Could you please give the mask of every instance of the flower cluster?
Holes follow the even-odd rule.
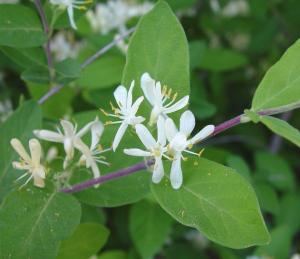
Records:
[[[105,115],[118,118],[118,121],[110,121],[106,124],[121,124],[113,141],[113,150],[116,150],[128,126],[131,125],[135,130],[137,135],[147,150],[142,150],[137,148],[125,149],[124,153],[128,155],[146,157],[151,157],[155,159],[152,179],[154,183],[159,183],[164,175],[163,157],[172,161],[170,178],[173,189],[179,189],[183,181],[181,165],[181,159],[185,160],[183,152],[196,155],[200,155],[189,150],[193,147],[193,145],[206,138],[214,132],[214,125],[209,125],[205,127],[193,137],[189,139],[189,137],[195,127],[195,118],[192,112],[188,110],[183,113],[180,118],[180,126],[178,130],[172,119],[168,117],[168,114],[175,112],[187,106],[189,100],[189,96],[185,96],[176,102],[177,94],[172,94],[172,90],[167,88],[167,86],[162,87],[159,81],[156,82],[148,73],[144,73],[141,77],[141,87],[146,98],[152,107],[149,123],[150,127],[155,123],[157,127],[157,141],[152,135],[146,126],[140,123],[145,122],[145,118],[141,116],[136,116],[139,107],[144,100],[143,96],[139,97],[134,103],[132,94],[134,86],[134,80],[127,92],[125,86],[120,86],[115,90],[114,95],[118,108],[112,107],[114,114],[110,114],[102,110]]]
[[[141,76],[140,83],[144,95],[139,97],[134,100],[133,93],[135,83],[133,80],[128,90],[122,85],[118,86],[114,92],[116,107],[111,103],[113,113],[108,113],[101,109],[104,114],[116,120],[106,122],[106,125],[113,124],[120,124],[113,141],[112,147],[105,150],[101,149],[100,138],[104,130],[104,125],[97,119],[88,123],[80,130],[68,120],[60,120],[61,128],[57,127],[57,131],[43,130],[35,130],[34,133],[37,138],[44,140],[63,144],[65,155],[63,166],[65,171],[74,159],[75,150],[79,151],[81,155],[77,165],[83,165],[91,169],[95,178],[100,177],[100,171],[97,163],[108,164],[100,154],[111,149],[116,151],[128,127],[132,127],[140,140],[146,149],[134,148],[126,148],[123,152],[128,155],[149,158],[154,160],[152,179],[153,183],[159,183],[165,174],[164,165],[163,161],[166,159],[172,162],[170,176],[171,185],[175,189],[179,189],[183,181],[181,162],[187,160],[184,156],[185,153],[199,156],[201,154],[191,151],[193,145],[210,136],[214,131],[215,126],[209,125],[205,127],[192,137],[190,136],[195,127],[195,118],[192,112],[188,110],[182,112],[178,129],[173,120],[169,116],[169,114],[180,110],[188,105],[189,96],[185,96],[177,100],[177,93],[173,94],[171,89],[166,86],[162,86],[160,82],[153,79],[147,72]],[[11,141],[12,146],[21,157],[21,162],[13,162],[14,169],[27,170],[30,175],[26,183],[33,178],[35,186],[43,187],[46,174],[46,169],[40,164],[41,154],[41,147],[37,139],[31,139],[29,143],[31,158],[26,152],[21,143],[16,138]],[[139,108],[144,100],[144,96],[152,107],[147,125],[153,132],[153,126],[156,126],[157,138],[153,137],[149,129],[143,123],[147,120],[142,116],[137,115]],[[91,134],[91,143],[89,147],[82,139],[89,131]]]

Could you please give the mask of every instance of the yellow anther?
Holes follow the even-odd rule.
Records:
[[[93,3],[93,0],[85,0],[84,4],[85,3],[86,4]]]
[[[189,144],[188,147],[188,149],[192,149],[193,145],[194,144]]]
[[[164,85],[162,91],[162,95],[165,96],[167,92],[167,87],[168,86]]]
[[[167,96],[170,98],[172,93],[172,88],[169,88]]]
[[[82,10],[86,10],[88,9],[84,6],[78,6],[77,9]]]
[[[104,109],[100,108],[99,110],[106,116],[108,116],[108,114]]]
[[[198,152],[199,157],[202,155],[205,149],[203,147],[202,151],[201,149],[199,153]]]
[[[103,124],[106,126],[106,125],[110,125],[114,123],[111,121],[107,121]]]
[[[98,152],[99,151],[103,151],[103,148],[101,144],[100,143],[97,147]]]
[[[173,97],[173,101],[176,99],[178,94],[176,93],[178,92],[176,92]]]
[[[114,106],[112,103],[112,102],[110,102],[110,104],[112,111],[116,112],[115,113],[119,110],[115,107]]]

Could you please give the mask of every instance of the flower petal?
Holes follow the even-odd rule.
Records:
[[[123,122],[119,128],[117,132],[113,141],[112,147],[114,152],[116,150],[122,138],[125,133],[126,129],[127,129],[128,125],[127,123]]]
[[[69,137],[73,137],[75,132],[75,129],[73,124],[69,121],[65,120],[61,120],[60,122],[65,134],[65,136]]]
[[[13,164],[12,165],[14,169],[21,170],[28,170],[30,169],[30,165],[23,163],[25,162],[19,162],[15,161],[11,163]]]
[[[119,86],[118,86],[116,90],[114,92],[114,96],[117,103],[120,108],[126,108],[127,93],[127,89],[123,86],[121,85]]]
[[[85,135],[98,120],[98,118],[95,119],[95,120],[88,123],[80,130],[78,132],[76,135],[76,136],[81,138],[81,137]]]
[[[74,147],[72,139],[68,138],[65,138],[64,141],[64,148],[66,155],[67,159],[70,160],[73,158],[74,154]]]
[[[134,103],[131,108],[131,112],[133,116],[134,115],[137,113],[139,107],[144,99],[143,95],[142,97],[141,95]]]
[[[155,86],[155,80],[151,78],[151,77],[148,73],[144,73],[141,78],[141,87],[146,98],[152,106],[153,104],[154,106],[155,100],[154,92]]]
[[[91,150],[94,150],[98,144],[101,136],[104,130],[104,126],[102,122],[98,121],[97,121],[95,122],[94,122],[91,128],[92,141],[91,142]]]
[[[141,141],[148,150],[150,150],[156,146],[156,142],[155,140],[149,131],[144,125],[140,124],[139,124],[135,126],[136,132]]]
[[[18,139],[15,138],[10,141],[10,142],[12,146],[14,149],[25,162],[30,164],[31,163],[31,159],[30,157],[24,148],[22,144]]]
[[[178,131],[175,124],[173,120],[169,118],[167,118],[165,122],[165,133],[167,138],[170,143],[172,140],[178,132]]]
[[[195,118],[192,112],[188,110],[181,115],[180,120],[180,132],[184,133],[187,136],[189,136],[192,132],[195,126]]]
[[[45,184],[44,179],[36,175],[37,176],[33,176],[34,180],[34,186],[36,186],[40,188],[44,188],[45,186]]]
[[[30,139],[29,144],[30,151],[31,155],[32,164],[34,167],[38,167],[40,165],[40,161],[42,153],[41,145],[37,139]]]
[[[155,183],[159,183],[163,177],[164,175],[164,170],[163,163],[161,158],[156,158],[155,161],[153,173],[152,177],[152,181]]]
[[[90,161],[91,168],[93,173],[94,178],[96,178],[100,177],[100,171],[98,166],[94,160]]]
[[[74,20],[74,11],[72,5],[71,5],[69,6],[68,6],[67,10],[69,18],[70,24],[73,29],[77,30],[77,27]]]
[[[135,84],[134,79],[131,83],[130,87],[128,91],[127,98],[127,104],[126,108],[129,109],[132,105],[132,94],[134,86],[134,82]]]
[[[208,125],[206,126],[191,139],[188,141],[192,144],[194,144],[206,138],[211,135],[214,131],[215,127],[214,125]]]
[[[157,123],[157,136],[158,142],[159,142],[161,146],[165,146],[166,145],[166,141],[165,126],[165,119],[161,116],[159,116]]]
[[[128,155],[134,156],[138,156],[145,157],[151,156],[151,152],[145,151],[141,149],[137,148],[133,148],[129,149],[124,149],[124,153]]]
[[[171,184],[174,189],[179,189],[181,186],[183,181],[181,165],[181,153],[177,153],[172,163],[170,177]]]
[[[63,142],[64,136],[56,132],[47,130],[34,130],[34,135],[40,139],[42,139],[48,141],[54,142],[61,143]]]
[[[170,113],[175,112],[183,108],[187,105],[189,100],[189,96],[185,96],[174,104],[169,107],[164,109],[164,111],[166,114]]]

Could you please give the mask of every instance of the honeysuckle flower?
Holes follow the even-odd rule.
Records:
[[[138,109],[144,98],[143,96],[139,97],[134,103],[133,100],[132,93],[134,86],[134,81],[132,81],[131,85],[128,91],[125,87],[121,85],[117,87],[117,88],[114,92],[114,97],[119,108],[116,108],[111,104],[114,114],[110,114],[101,109],[102,112],[107,116],[115,117],[121,120],[116,121],[109,121],[105,124],[121,124],[117,132],[113,141],[112,148],[114,152],[119,144],[125,132],[129,125],[134,126],[141,123],[146,119],[141,116],[136,116]]]
[[[168,118],[167,114],[175,112],[183,108],[187,105],[189,100],[189,96],[186,96],[176,102],[175,101],[177,97],[177,92],[172,96],[172,89],[168,90],[165,85],[162,89],[160,81],[155,82],[155,81],[148,73],[144,73],[141,78],[141,87],[143,91],[146,98],[153,107],[151,112],[150,121],[150,126],[157,121],[159,115],[163,116],[165,119]]]
[[[101,136],[104,130],[104,128],[103,124],[99,121],[95,122],[91,127],[91,133],[92,137],[91,144],[89,149],[85,148],[81,150],[83,154],[79,160],[79,164],[84,164],[87,168],[91,168],[94,176],[94,178],[96,178],[100,176],[100,171],[97,165],[97,162],[100,163],[108,165],[110,164],[104,160],[104,157],[99,157],[99,155],[111,149],[105,149],[104,151],[99,143]]]
[[[74,35],[71,31],[61,31],[57,33],[56,33],[50,42],[50,48],[55,60],[57,61],[61,61],[68,58],[75,58],[77,57],[80,50],[83,46],[84,44],[81,42],[75,40]]]
[[[38,138],[48,141],[59,143],[63,143],[66,156],[64,163],[64,169],[67,166],[69,161],[73,158],[74,154],[74,150],[75,148],[81,151],[89,148],[82,142],[81,137],[86,134],[94,123],[97,123],[98,119],[96,118],[95,120],[85,125],[82,129],[77,132],[77,125],[74,126],[70,121],[65,120],[61,120],[61,124],[63,132],[57,127],[57,132],[48,130],[35,130],[34,133]]]
[[[171,159],[164,154],[167,150],[166,143],[165,128],[165,121],[162,116],[159,116],[157,123],[157,142],[153,137],[149,131],[144,125],[140,124],[136,125],[136,132],[139,138],[146,148],[146,151],[138,148],[124,149],[124,153],[128,155],[134,156],[149,157],[154,157],[155,161],[152,178],[153,183],[159,183],[164,175],[164,170],[162,158],[163,156],[169,159]]]
[[[132,18],[143,15],[147,12],[152,8],[153,4],[149,2],[139,3],[134,3],[134,1],[114,0],[110,0],[105,3],[98,3],[95,7],[94,11],[91,10],[87,12],[87,18],[91,25],[94,31],[99,32],[103,34],[106,34],[112,30],[116,29],[119,33],[126,32],[126,22]]]
[[[91,0],[50,0],[50,3],[54,5],[58,5],[59,7],[63,9],[67,9],[68,14],[71,27],[76,30],[77,28],[77,27],[74,20],[74,9],[85,10],[86,10],[86,7],[84,5],[94,2]]]
[[[12,164],[15,169],[20,170],[26,170],[26,173],[17,179],[18,181],[28,175],[30,175],[26,181],[24,185],[26,185],[33,177],[34,185],[41,188],[45,186],[44,180],[46,177],[46,171],[44,166],[40,163],[42,152],[41,145],[37,139],[30,139],[29,143],[30,155],[27,152],[21,142],[17,138],[13,138],[10,143],[14,149],[20,156],[20,161],[14,161]]]
[[[180,126],[179,131],[176,127],[173,120],[169,118],[166,120],[165,127],[166,136],[169,142],[168,148],[168,152],[173,156],[173,160],[171,168],[170,178],[172,187],[175,189],[179,189],[182,184],[183,179],[182,178],[181,159],[185,159],[182,154],[184,152],[195,155],[200,155],[189,150],[195,144],[208,137],[213,133],[215,128],[214,125],[207,125],[201,130],[193,137],[189,139],[188,138],[192,132],[195,126],[195,117],[191,111],[187,110],[181,115],[180,120]]]

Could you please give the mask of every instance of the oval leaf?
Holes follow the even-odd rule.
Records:
[[[260,245],[267,244],[270,238],[263,219],[255,193],[252,188],[246,180],[232,169],[200,157],[194,164],[189,160],[183,168],[184,176],[184,183],[182,187],[176,191],[171,188],[169,180],[165,179],[158,185],[152,184],[152,191],[160,204],[167,212],[182,224],[196,228],[210,239],[222,245],[234,248],[243,248],[255,245]]]
[[[80,205],[72,196],[61,193],[53,192],[53,193],[33,187],[31,188],[24,188],[21,190],[15,191],[8,195],[1,207],[0,214],[0,258],[10,258],[21,259],[25,258],[38,259],[42,258],[47,259],[55,258],[59,247],[60,241],[68,237],[74,231],[75,227],[79,224],[81,211]]]
[[[18,48],[24,48],[40,46],[46,42],[47,38],[42,28],[41,23],[36,13],[29,8],[21,5],[15,4],[1,4],[0,13],[0,45]]]
[[[299,102],[300,96],[300,40],[299,40],[288,49],[277,63],[270,68],[259,85],[255,93],[252,103],[252,109],[256,111],[290,105]]]

